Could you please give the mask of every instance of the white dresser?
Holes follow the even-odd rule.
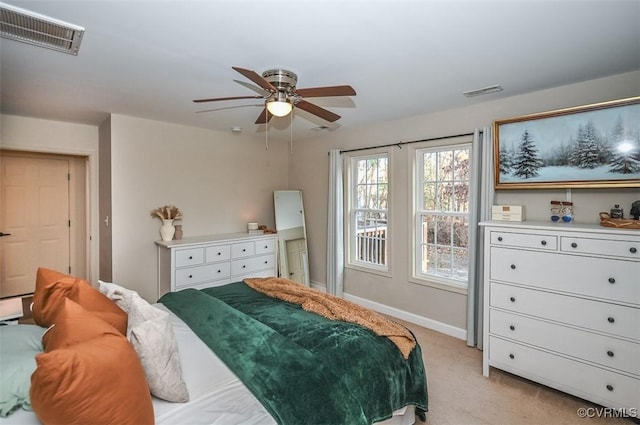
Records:
[[[492,366],[608,407],[630,409],[626,412],[640,412],[640,230],[622,230],[590,225],[521,222],[484,222],[485,269],[484,274],[484,331],[483,374],[487,377]]]
[[[156,241],[158,252],[158,286],[159,296],[171,291],[176,291],[187,288],[195,288],[199,289],[239,281],[248,277],[264,277],[277,276],[277,234],[255,235],[249,235],[245,233],[226,234],[192,237],[180,240],[166,241]]]

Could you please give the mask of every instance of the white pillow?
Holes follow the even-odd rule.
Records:
[[[137,294],[137,292],[123,287],[116,284],[99,280],[99,291],[113,301],[122,309],[129,314],[131,299],[133,294]]]
[[[127,337],[133,346],[142,364],[151,393],[157,397],[172,402],[185,402],[189,400],[188,390],[183,379],[177,343],[168,313],[154,307],[139,296],[137,292],[127,289],[115,284],[100,281],[100,291],[111,299],[128,313]]]

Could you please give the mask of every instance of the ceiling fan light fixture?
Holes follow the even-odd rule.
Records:
[[[273,115],[277,117],[283,117],[287,115],[291,112],[292,108],[292,104],[285,100],[273,100],[268,102],[266,106],[268,111]]]

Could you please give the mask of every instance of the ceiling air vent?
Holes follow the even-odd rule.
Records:
[[[4,3],[0,3],[0,36],[5,38],[23,42],[50,49],[74,55],[77,55],[84,32],[84,28],[19,8]]]
[[[491,93],[499,92],[503,90],[502,86],[498,85],[493,85],[495,86],[491,86],[479,89],[463,92],[463,95],[467,97],[471,97],[483,95]]]

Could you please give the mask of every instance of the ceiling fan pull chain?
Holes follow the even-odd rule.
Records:
[[[266,122],[265,125],[266,125],[265,130],[265,150],[268,150],[268,133],[269,123],[268,114],[269,112],[265,109]]]
[[[293,154],[293,117],[293,113],[290,113],[290,154]]]

